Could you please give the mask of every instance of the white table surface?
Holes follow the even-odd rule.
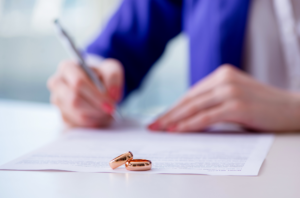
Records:
[[[0,171],[0,198],[13,197],[33,197],[45,198],[49,197],[53,198],[70,197],[74,198],[79,197],[104,197],[128,197],[132,198],[139,197],[167,197],[173,197],[238,198],[266,197],[275,198],[279,197],[290,198],[300,198],[300,134],[289,134],[285,135],[277,135],[273,144],[263,164],[258,176],[253,177],[245,176],[217,176],[195,175],[168,175],[158,174],[154,175],[132,174],[128,173],[124,174],[106,173],[84,173],[51,171]],[[54,107],[44,104],[29,103],[0,100],[0,164],[5,163],[42,146],[50,142],[58,137],[63,126],[60,120],[59,113]]]

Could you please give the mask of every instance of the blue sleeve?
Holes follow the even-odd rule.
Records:
[[[182,8],[180,0],[124,0],[117,11],[110,20],[102,33],[87,48],[87,53],[99,55],[108,58],[113,58],[117,59],[123,64],[125,73],[125,85],[124,96],[126,96],[133,90],[139,87],[142,80],[156,60],[160,57],[163,52],[168,41],[181,32],[182,13],[181,15]]]

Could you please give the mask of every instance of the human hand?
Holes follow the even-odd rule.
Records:
[[[239,124],[247,128],[263,131],[290,131],[300,130],[300,95],[296,93],[292,93],[262,84],[258,82],[243,72],[229,65],[223,65],[210,75],[192,87],[179,103],[148,127],[152,130],[166,130],[172,132],[184,132],[201,131],[214,123],[223,122],[230,122]]]
[[[107,59],[102,62],[101,66],[92,68],[95,73],[96,73],[103,83],[106,89],[106,93],[101,93],[80,67],[75,61],[63,61],[59,66],[57,71],[48,81],[48,87],[51,93],[51,102],[57,106],[60,110],[63,118],[66,123],[71,126],[88,127],[103,127],[109,125],[112,119],[111,115],[114,111],[114,106],[122,97],[123,82],[124,76],[122,66],[120,62],[114,59]]]

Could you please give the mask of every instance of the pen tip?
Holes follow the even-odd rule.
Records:
[[[54,23],[58,24],[59,22],[57,18],[56,20],[55,18]]]

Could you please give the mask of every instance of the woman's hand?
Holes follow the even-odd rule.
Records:
[[[180,102],[163,116],[158,119],[148,127],[152,130],[165,130],[175,132],[182,132],[201,131],[213,124],[219,122],[230,122],[240,124],[246,128],[263,131],[291,131],[300,130],[300,95],[275,88],[259,83],[241,71],[229,65],[223,65],[213,73],[190,89]]]
[[[102,127],[106,126],[111,122],[112,118],[111,114],[114,112],[114,105],[122,98],[123,80],[124,79],[122,66],[119,61],[112,59],[106,59],[100,67],[94,67],[93,70],[103,82],[106,89],[106,93],[101,93],[76,62],[70,61],[65,61],[61,63],[57,71],[48,81],[48,87],[51,92],[51,102],[59,107],[64,121],[71,126],[88,127]]]

